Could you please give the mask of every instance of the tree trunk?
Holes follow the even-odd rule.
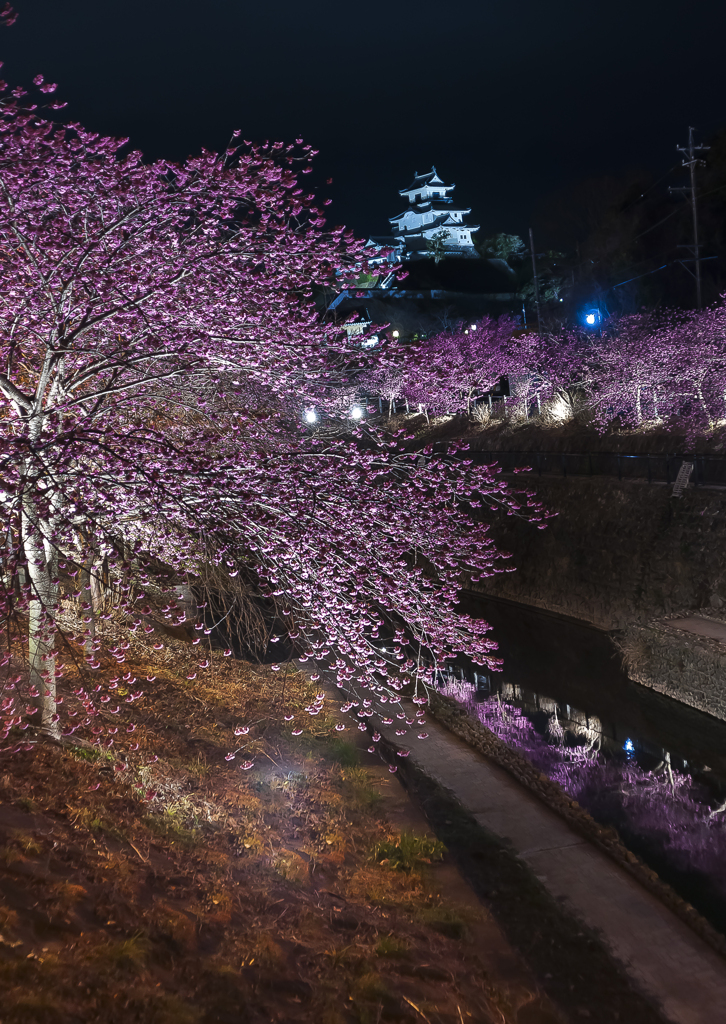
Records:
[[[23,526],[23,541],[31,590],[29,606],[29,686],[39,692],[34,699],[40,711],[40,727],[42,732],[56,739],[60,737],[60,730],[56,720],[56,672],[55,643],[58,596],[57,576],[58,568],[57,552],[50,542],[51,531],[47,522],[42,521],[32,497],[24,497],[23,502],[22,520]]]
[[[710,427],[713,425],[711,416],[707,404],[703,395],[701,384],[699,383],[697,386],[697,393],[699,401],[703,409],[708,422]]]
[[[87,636],[85,650],[87,655],[93,655],[95,646],[95,614],[98,604],[98,585],[94,570],[93,532],[89,524],[85,534],[79,533],[81,562],[80,583],[82,595],[88,590],[88,601],[90,605],[89,622],[85,623],[85,615],[80,616],[86,627]]]

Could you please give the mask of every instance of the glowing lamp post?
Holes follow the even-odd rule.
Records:
[[[356,405],[351,408],[350,414],[350,418],[357,421],[362,419],[364,415],[363,410],[360,406]]]
[[[316,423],[318,419],[317,413],[314,408],[310,408],[305,411],[304,416],[304,420],[307,424],[312,425]]]

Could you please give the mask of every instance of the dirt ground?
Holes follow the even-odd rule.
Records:
[[[510,1024],[555,1019],[536,1010],[531,992],[499,988],[471,940],[480,911],[441,896],[430,865],[444,854],[440,843],[392,824],[354,746],[341,739],[325,709],[312,716],[303,709],[316,706],[316,686],[291,668],[278,673],[213,654],[204,680],[189,680],[186,644],[170,642],[163,667],[128,657],[123,670],[138,679],[145,695],[111,719],[122,737],[133,719],[138,750],[123,742],[108,748],[64,748],[46,741],[0,762],[0,1017],[2,1024],[70,1024],[90,1022],[161,1024],[262,1024],[268,1022],[332,1024],[422,1021],[432,1024]],[[118,668],[114,662],[96,672],[96,683],[105,687]],[[67,710],[73,710],[73,672],[63,681]]]

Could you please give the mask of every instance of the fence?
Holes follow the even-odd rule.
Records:
[[[584,476],[616,476],[619,480],[636,479],[653,483],[674,483],[683,462],[694,464],[691,480],[696,487],[726,487],[726,457],[701,454],[632,454],[612,452],[498,451],[468,451],[465,456],[478,464],[497,462],[504,472],[511,472],[518,468],[529,466],[535,475]],[[447,445],[442,443],[435,446],[436,455],[446,454]]]
[[[695,487],[726,487],[726,455],[688,454],[665,453],[659,454],[635,454],[612,452],[506,451],[468,451],[466,457],[478,464],[497,462],[505,473],[529,466],[535,475],[584,476],[613,476],[620,480],[631,479],[657,483],[674,484],[682,464],[687,463],[694,465],[690,479]],[[392,400],[368,397],[368,402],[377,402],[381,412],[409,412],[409,402],[404,399]],[[487,403],[501,414],[506,415],[507,398],[503,396],[487,396],[481,401]],[[448,454],[448,442],[435,442],[433,450],[436,455]],[[517,398],[509,398],[510,403],[518,402]]]

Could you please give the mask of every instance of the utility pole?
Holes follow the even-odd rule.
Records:
[[[533,235],[533,231],[530,226],[529,232],[530,246],[533,274],[535,293],[535,300],[538,334],[541,334],[540,315],[540,305],[539,286],[536,263]]]
[[[682,160],[682,166],[690,169],[690,187],[670,187],[668,192],[680,192],[684,194],[684,199],[689,192],[692,212],[693,228],[693,246],[684,246],[693,252],[695,265],[696,303],[698,309],[702,309],[702,295],[700,257],[700,248],[698,228],[696,178],[696,167],[705,165],[705,161],[697,157],[695,153],[709,150],[710,146],[700,145],[694,145],[694,128],[689,126],[689,139],[687,147],[677,146],[677,151],[683,153],[686,158]]]

